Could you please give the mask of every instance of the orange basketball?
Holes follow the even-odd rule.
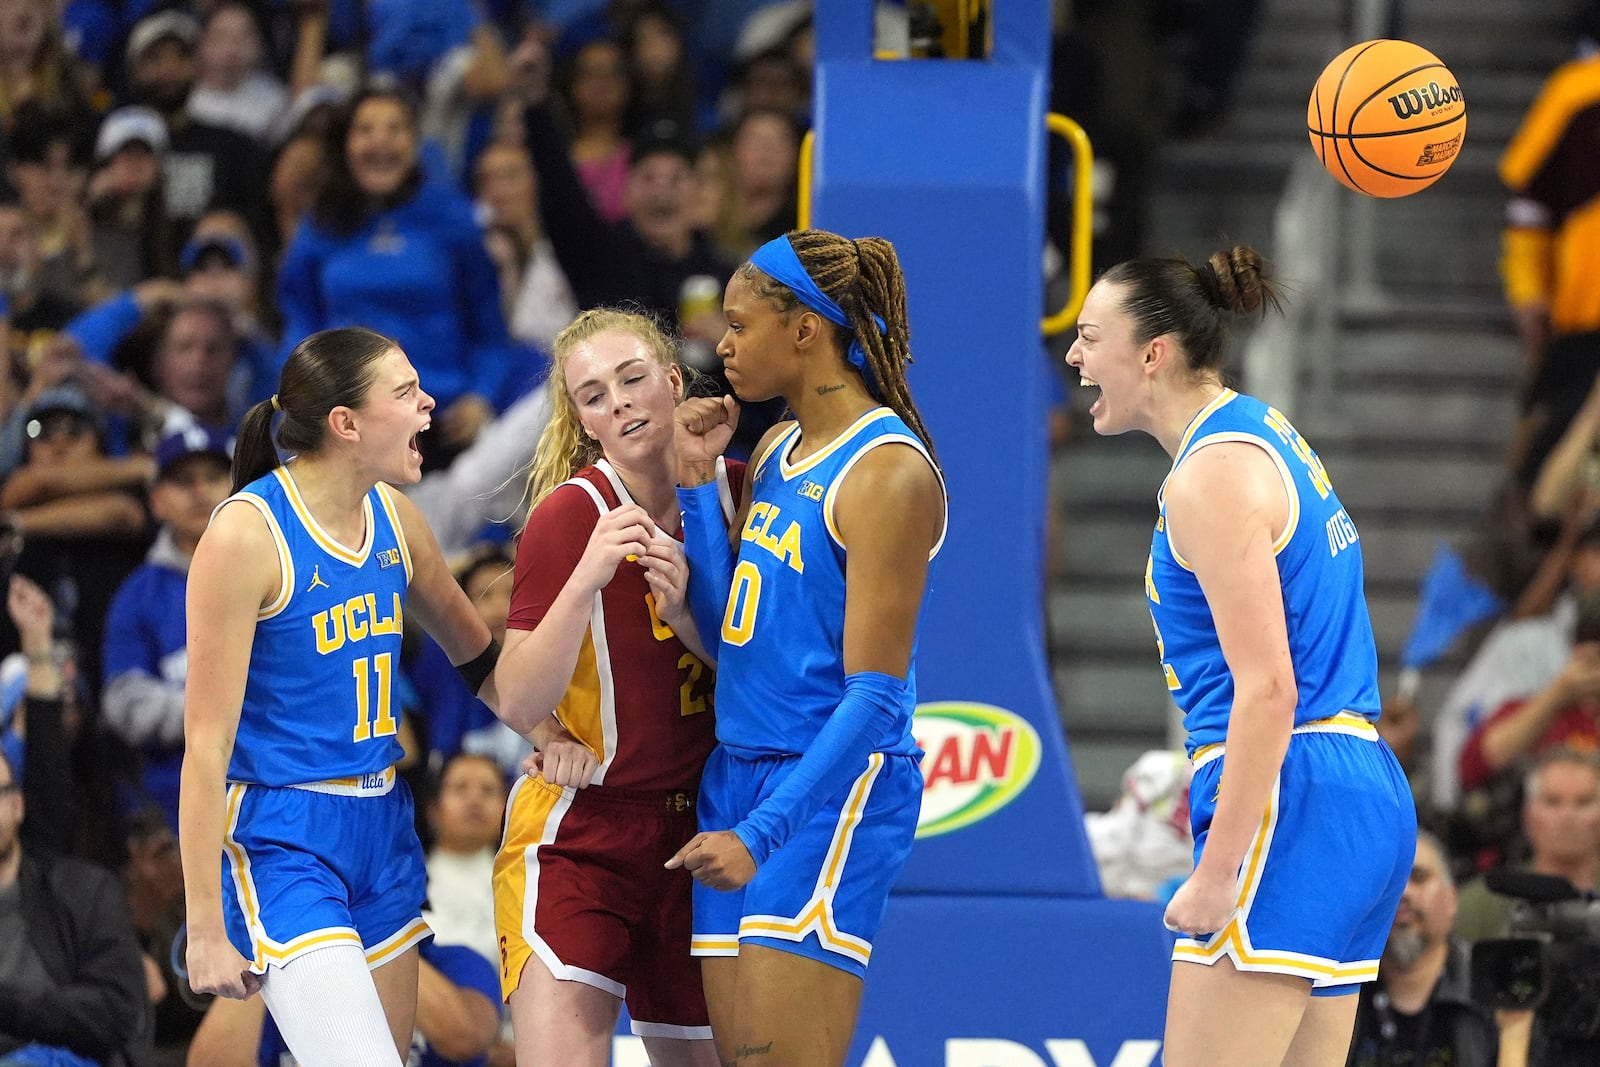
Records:
[[[1341,183],[1361,193],[1384,198],[1402,197],[1427,187],[1445,173],[1460,152],[1466,128],[1466,108],[1456,77],[1429,51],[1406,41],[1372,40],[1350,47],[1334,59],[1319,76],[1308,103],[1307,123],[1311,144],[1326,169]]]

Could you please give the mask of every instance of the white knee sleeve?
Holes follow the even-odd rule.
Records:
[[[301,1067],[398,1067],[402,1063],[361,947],[347,943],[316,949],[279,966],[271,966],[264,977],[261,993],[283,1038]]]

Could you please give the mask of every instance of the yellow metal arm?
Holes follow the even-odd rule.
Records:
[[[1070,260],[1071,293],[1067,306],[1043,320],[1042,330],[1047,337],[1072,329],[1089,289],[1091,276],[1093,189],[1092,177],[1093,159],[1090,141],[1082,127],[1074,120],[1056,113],[1046,115],[1047,130],[1068,140],[1073,152],[1074,170]]]

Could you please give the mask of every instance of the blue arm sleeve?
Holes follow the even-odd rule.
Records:
[[[124,292],[89,309],[69,322],[63,331],[78,342],[86,359],[92,362],[108,364],[112,352],[118,343],[140,323],[142,313],[131,291]]]
[[[759,866],[816,813],[822,803],[837,793],[859,774],[886,729],[893,723],[907,691],[907,681],[881,672],[855,672],[846,677],[843,699],[793,770],[771,795],[733,829]]]
[[[684,518],[685,551],[689,564],[687,596],[691,613],[707,652],[715,659],[720,647],[720,634],[734,571],[735,557],[722,509],[718,482],[714,480],[703,485],[690,488],[678,487],[677,494]]]

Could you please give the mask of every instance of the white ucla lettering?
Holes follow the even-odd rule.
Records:
[[[770,552],[797,573],[803,573],[800,524],[791,521],[780,536],[774,536],[770,530],[781,517],[781,508],[768,502],[758,501],[753,503],[740,539],[756,544]]]
[[[403,609],[401,595],[394,592],[391,613],[385,617],[379,615],[375,594],[358,595],[313,616],[312,621],[318,654],[327,655],[348,643],[354,643],[367,637],[400,634],[403,628]]]

